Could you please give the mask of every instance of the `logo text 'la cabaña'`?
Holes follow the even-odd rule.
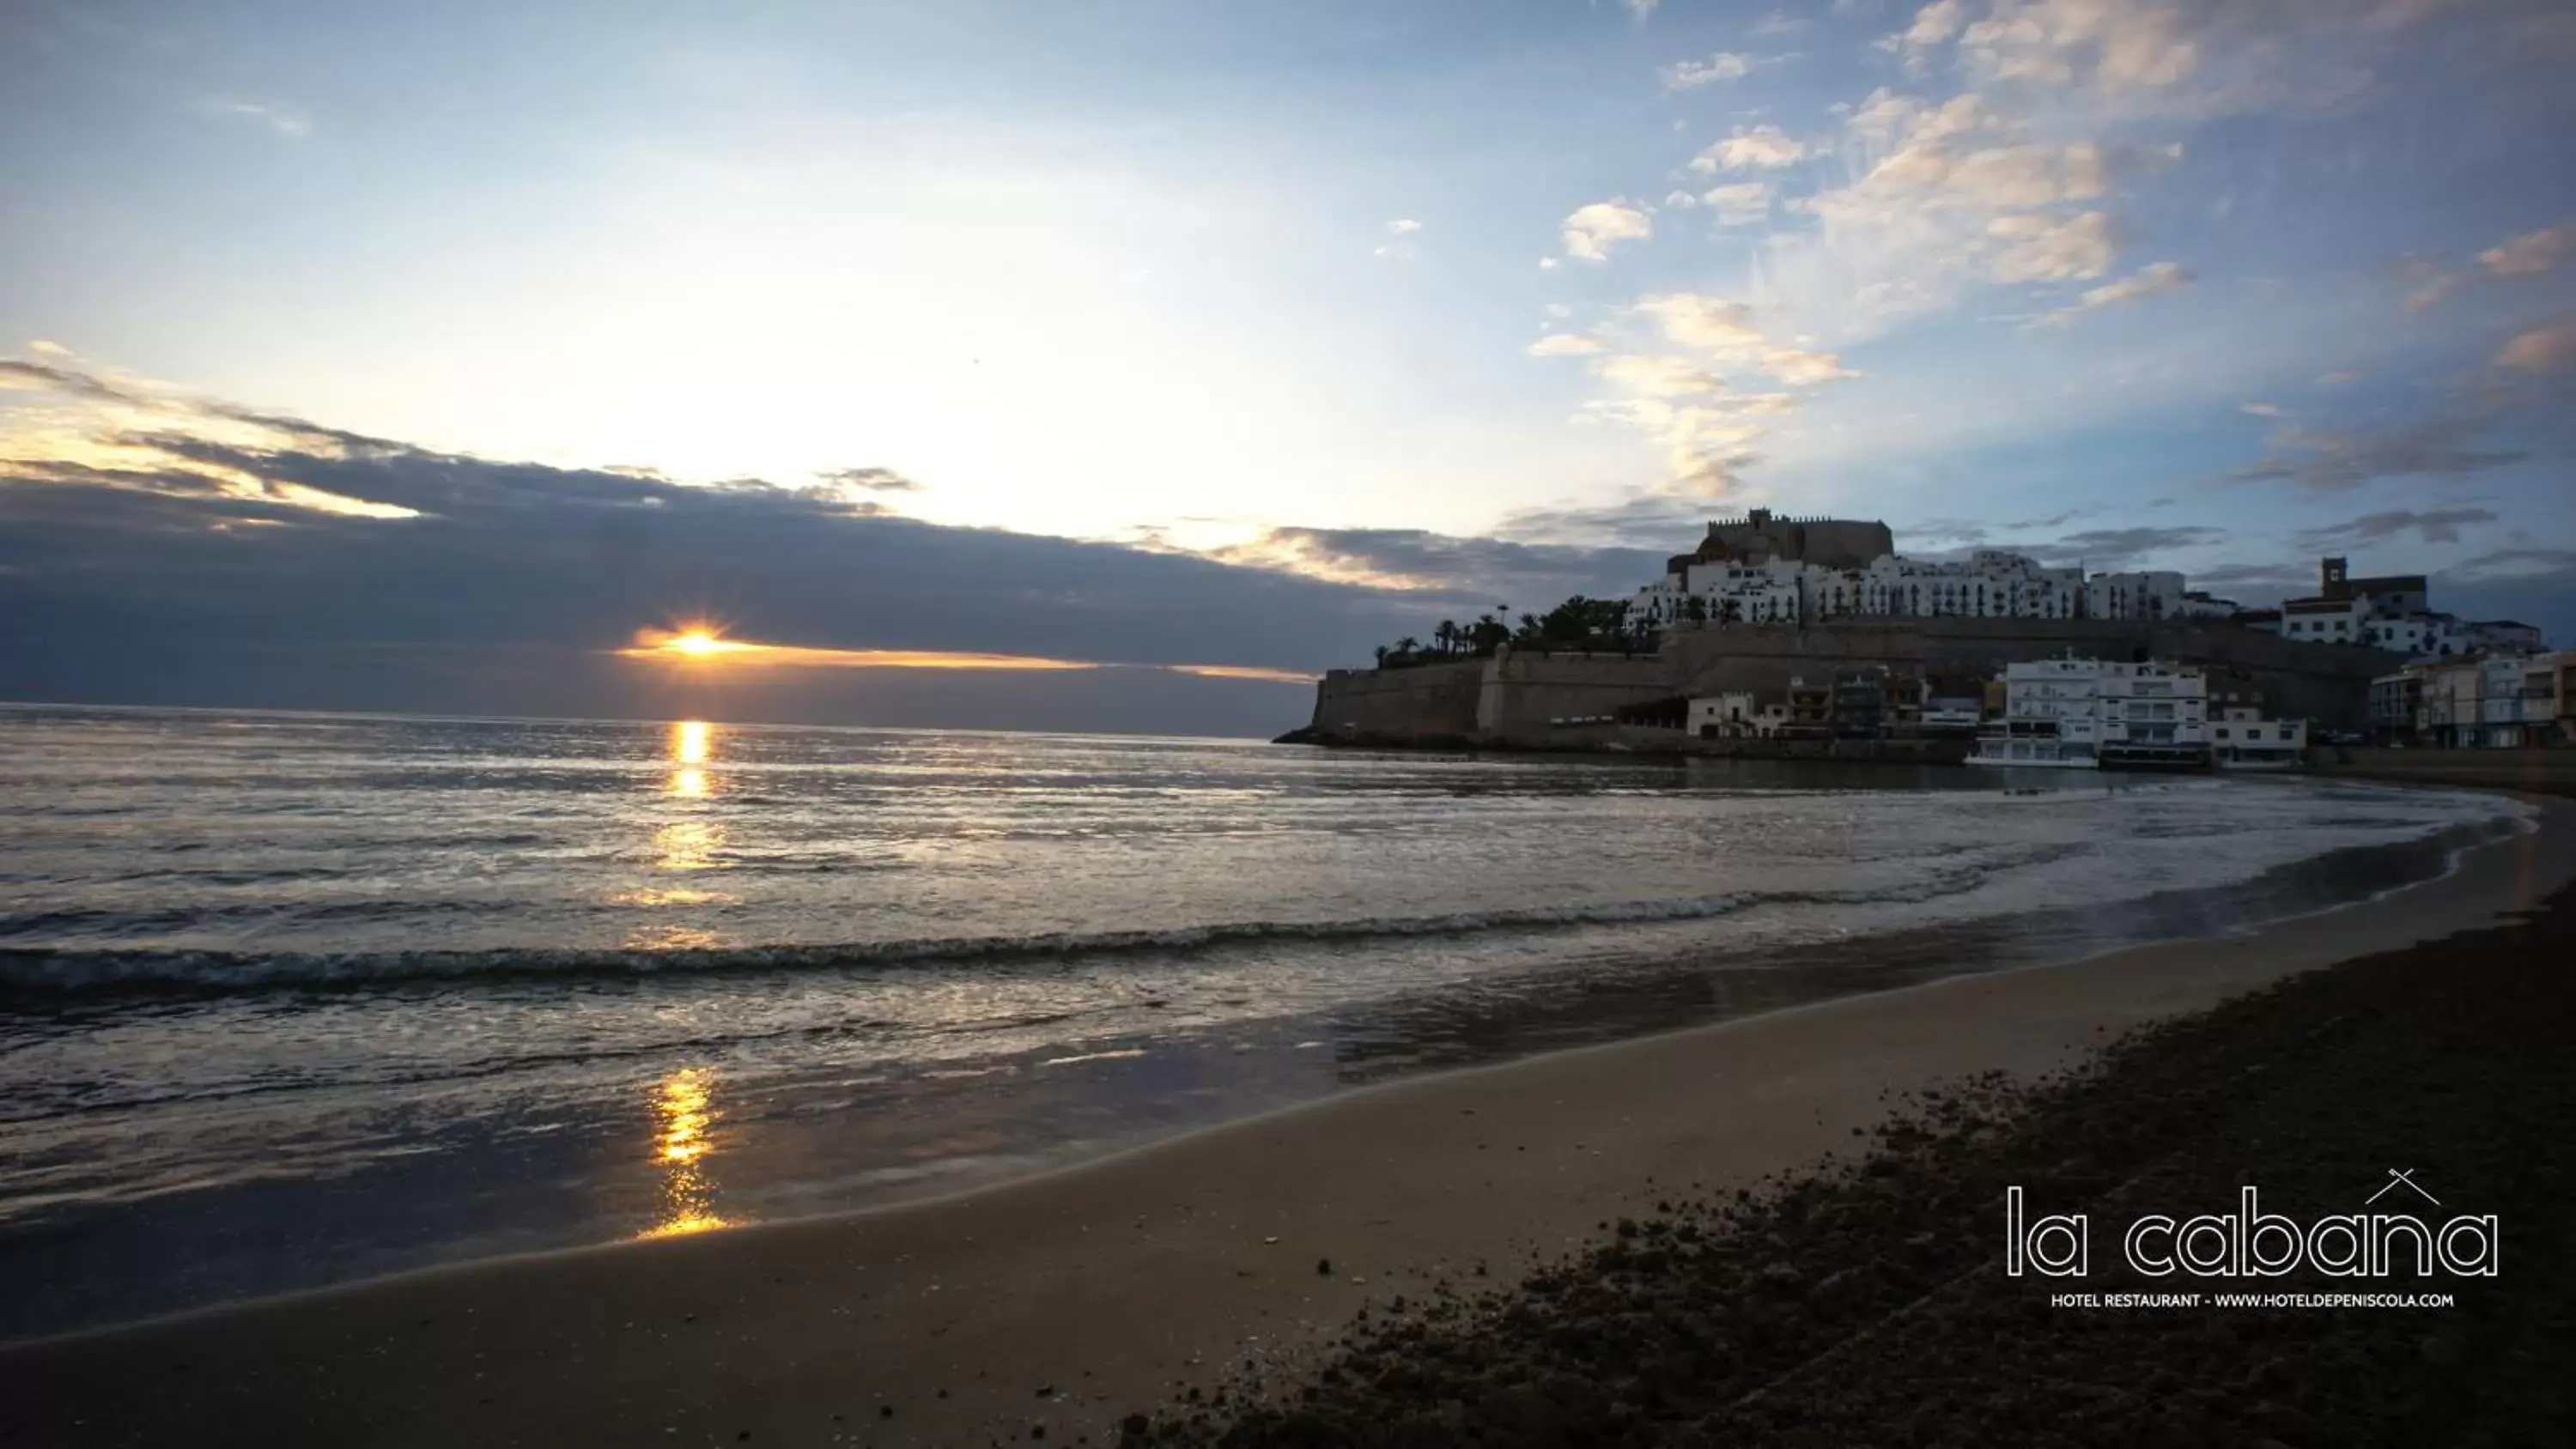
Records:
[[[2366,1212],[2326,1216],[2309,1223],[2261,1211],[2255,1186],[2243,1186],[2236,1211],[2180,1219],[2156,1213],[2134,1219],[2119,1238],[2121,1254],[2132,1271],[2161,1278],[2179,1271],[2196,1277],[2283,1276],[2303,1269],[2328,1277],[2384,1277],[2400,1270],[2431,1277],[2438,1269],[2459,1276],[2496,1276],[2499,1228],[2495,1214],[2454,1216],[2437,1226],[2414,1214]],[[2090,1272],[2092,1240],[2089,1216],[2078,1212],[2029,1217],[2023,1188],[2008,1187],[2006,1207],[2006,1272],[2011,1276],[2081,1277]],[[2380,1195],[2400,1185],[2439,1205],[2404,1173],[2392,1170],[2392,1181]]]

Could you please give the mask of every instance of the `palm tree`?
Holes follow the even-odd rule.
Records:
[[[1731,624],[1741,621],[1742,608],[1739,600],[1732,595],[1721,600],[1719,611],[1719,621],[1724,624]]]
[[[1381,670],[1385,668],[1390,651],[1387,646],[1376,646],[1374,651],[1376,667]]]
[[[1419,641],[1410,635],[1398,640],[1396,647],[1398,653],[1409,656],[1419,653],[1421,647]]]

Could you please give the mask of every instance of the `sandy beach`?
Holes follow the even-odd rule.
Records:
[[[2481,927],[2534,905],[2576,876],[2576,811],[2544,801],[2537,831],[2469,853],[2451,876],[2372,901],[2236,937],[2162,945],[2064,965],[1954,979],[1640,1040],[1373,1088],[1058,1173],[904,1208],[449,1269],[0,1349],[0,1442],[33,1444],[248,1443],[379,1444],[1111,1442],[1122,1415],[1184,1399],[1250,1364],[1303,1364],[1364,1306],[1512,1276],[1597,1238],[1604,1224],[1679,1191],[1727,1191],[1810,1165],[1884,1119],[1891,1096],[1989,1071],[2030,1077],[2069,1065],[2120,1032],[2338,961]]]

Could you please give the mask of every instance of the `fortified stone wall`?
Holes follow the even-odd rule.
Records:
[[[1319,685],[1312,727],[1320,733],[1422,743],[1477,738],[1529,744],[1565,742],[1567,731],[1549,720],[1610,714],[1624,705],[1737,690],[1778,697],[1795,675],[1821,682],[1840,669],[1874,664],[1955,677],[1983,678],[2008,663],[2064,655],[2128,658],[2136,653],[2240,671],[2262,690],[2269,708],[2282,715],[2309,718],[2325,731],[2365,727],[2368,680],[2399,667],[2400,657],[2380,651],[2288,641],[2253,630],[2183,622],[1933,619],[1832,622],[1804,628],[1733,625],[1679,626],[1667,635],[1662,652],[1653,656],[1505,651],[1494,659],[1381,671],[1333,671]]]
[[[1549,720],[1613,714],[1620,706],[1670,697],[1677,693],[1673,666],[1668,654],[1630,657],[1610,654],[1504,652],[1488,663],[1475,720],[1478,736],[1528,743],[1543,742],[1553,734]]]
[[[1840,668],[1874,664],[1949,676],[1982,677],[2009,663],[2074,654],[2125,659],[2142,650],[2150,656],[2242,671],[2262,690],[2271,709],[2286,716],[2310,718],[2326,729],[2359,729],[2366,723],[2367,681],[2400,666],[2401,657],[2376,650],[2300,643],[2251,630],[2178,621],[1947,619],[1833,622],[1805,628],[1680,627],[1666,640],[1677,691],[1696,696],[1732,690],[1779,694],[1794,675],[1816,682]]]
[[[1386,670],[1332,670],[1319,682],[1311,727],[1316,733],[1426,742],[1467,737],[1476,733],[1480,695],[1486,660],[1470,660]]]

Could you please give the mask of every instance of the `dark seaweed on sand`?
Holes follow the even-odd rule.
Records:
[[[2130,1036],[2083,1070],[2026,1088],[1992,1077],[1906,1101],[1861,1155],[1741,1196],[1671,1199],[1510,1288],[1364,1314],[1302,1379],[1241,1378],[1205,1403],[1126,1420],[1127,1440],[1191,1445],[2257,1445],[2261,1446],[2576,1444],[2576,978],[2576,904],[2564,893],[2544,911],[2498,928],[2350,962]],[[2148,1280],[2118,1265],[2118,1227],[2146,1212],[2229,1212],[2247,1182],[2303,1218],[2354,1211],[2393,1167],[2407,1169],[2455,1210],[2499,1215],[2500,1275],[2420,1284],[2455,1297],[2450,1309],[2091,1310],[2050,1307],[2050,1291],[2345,1290],[2350,1279]],[[2093,1213],[2095,1272],[2079,1285],[2003,1274],[2005,1188],[2020,1184],[2056,1210]],[[2360,1286],[2403,1292],[2420,1286],[2404,1275]]]

